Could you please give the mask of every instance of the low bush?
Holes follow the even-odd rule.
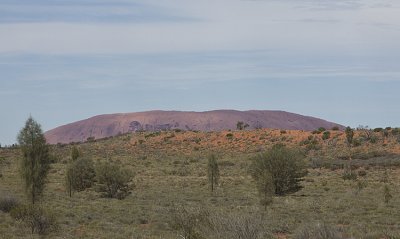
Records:
[[[328,131],[324,131],[322,137],[323,140],[326,140],[330,138],[330,132]]]
[[[201,229],[200,231],[203,238],[235,239],[265,239],[272,238],[272,236],[265,227],[261,215],[252,215],[232,213],[225,214],[219,213],[208,213],[208,217],[204,218],[204,221],[201,225]]]
[[[346,172],[342,175],[342,179],[345,180],[355,180],[357,179],[357,175],[353,172]]]
[[[106,162],[101,162],[96,168],[96,176],[99,184],[98,191],[103,192],[105,197],[122,199],[126,197],[130,193],[130,189],[129,183],[133,176],[130,170],[122,168],[120,165],[113,162],[108,161]]]
[[[67,190],[71,196],[72,191],[82,191],[86,189],[86,188],[90,188],[94,183],[95,177],[95,171],[92,159],[80,158],[74,161],[68,166],[66,174],[66,182]]]
[[[198,229],[199,223],[203,216],[200,208],[193,208],[187,207],[180,205],[178,206],[174,205],[169,211],[168,213],[171,217],[171,225],[174,229],[178,231],[180,238],[191,239],[196,239],[201,238]]]
[[[11,211],[13,209],[19,205],[19,202],[14,196],[10,195],[4,195],[0,196],[0,210],[7,213]]]
[[[24,205],[20,205],[11,210],[11,215],[15,220],[20,221],[26,226],[29,227],[32,233],[37,233],[43,235],[53,231],[57,230],[58,226],[55,215],[47,211],[40,207],[34,207],[30,205],[28,206]]]

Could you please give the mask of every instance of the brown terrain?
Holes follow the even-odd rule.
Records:
[[[180,129],[183,130],[208,131],[212,131],[233,130],[237,128],[237,124],[240,120],[244,125],[248,125],[247,129],[267,128],[293,130],[304,130],[308,131],[323,127],[327,129],[337,126],[343,130],[343,126],[317,118],[281,111],[262,111],[256,110],[246,111],[224,110],[214,110],[216,111],[198,112],[166,111],[153,111],[133,113],[108,114],[95,116],[90,118],[72,123],[50,130],[45,133],[48,142],[52,144],[60,143],[81,142],[85,141],[89,138],[99,139],[129,132],[146,131],[150,132],[155,131]]]

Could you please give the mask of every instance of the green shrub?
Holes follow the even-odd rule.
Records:
[[[383,130],[383,128],[379,127],[380,128],[376,128],[372,131],[377,132],[382,132]]]
[[[226,133],[226,138],[231,139],[233,138],[233,134],[232,133],[228,133],[227,135]]]
[[[72,190],[73,191],[82,191],[86,189],[86,188],[90,188],[94,183],[95,177],[95,170],[92,159],[82,158],[80,158],[75,161],[74,161],[68,166],[66,174],[66,181],[67,191],[69,191],[71,197]]]
[[[2,194],[4,195],[0,196],[0,210],[6,213],[10,212],[13,209],[19,205],[19,201],[12,195],[6,195]]]
[[[50,212],[46,211],[40,207],[34,207],[31,205],[27,206],[25,205],[21,205],[11,210],[10,214],[15,220],[20,221],[25,225],[30,228],[32,233],[37,233],[41,235],[49,233],[51,231],[57,230],[58,226],[55,215]]]
[[[323,140],[326,140],[330,138],[330,132],[328,131],[324,131],[322,137]]]
[[[298,191],[303,187],[300,184],[307,172],[304,161],[304,154],[297,150],[288,148],[281,144],[279,144],[272,147],[272,149],[255,157],[250,167],[250,173],[254,180],[259,184],[264,185],[263,180],[272,180],[274,191],[276,195],[284,195]],[[263,187],[268,189],[269,187]]]
[[[107,162],[102,162],[97,165],[96,170],[96,177],[99,184],[98,191],[103,192],[105,197],[122,199],[126,197],[130,192],[130,188],[129,183],[133,176],[130,170],[122,168],[120,165],[109,161],[105,161]]]
[[[372,136],[371,137],[369,141],[374,144],[378,142],[378,137],[374,135]]]
[[[327,130],[323,127],[319,127],[318,130],[319,132],[323,132]]]
[[[339,129],[339,127],[338,126],[334,126],[334,128],[333,126],[331,130],[336,131],[340,130]]]

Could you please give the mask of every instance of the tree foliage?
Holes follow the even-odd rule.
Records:
[[[351,127],[346,127],[345,131],[346,137],[347,142],[349,146],[353,143],[354,131]]]
[[[297,150],[288,148],[281,144],[277,144],[270,150],[255,157],[250,167],[250,172],[253,178],[257,183],[260,192],[264,194],[270,192],[268,191],[273,190],[275,194],[280,196],[296,192],[303,187],[299,184],[307,173],[303,159],[304,159],[304,154]],[[268,184],[272,181],[272,185]]]
[[[105,193],[106,197],[122,199],[126,197],[129,193],[130,188],[129,183],[133,176],[130,170],[122,168],[120,165],[110,161],[105,161],[107,162],[102,162],[97,165],[96,170],[96,174],[97,180],[100,185],[99,190]]]
[[[27,195],[33,205],[39,198],[43,191],[48,172],[50,168],[50,160],[49,149],[40,125],[31,117],[29,117],[24,126],[19,133],[17,138],[23,155],[20,167],[20,172],[24,182]]]
[[[91,159],[84,158],[80,158],[75,161],[71,162],[67,169],[66,174],[66,186],[70,196],[72,196],[72,191],[82,191],[86,189],[91,187],[94,183],[95,177],[96,176],[94,167],[93,162]]]
[[[74,161],[80,157],[80,153],[79,149],[75,146],[74,145],[71,151],[71,157],[73,161]]]
[[[208,159],[208,167],[207,165],[208,171],[208,177],[212,193],[214,190],[214,185],[218,185],[219,177],[219,172],[218,163],[215,155],[213,154],[211,154]]]

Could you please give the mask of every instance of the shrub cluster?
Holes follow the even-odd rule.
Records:
[[[40,207],[35,207],[32,205],[26,206],[28,205],[21,205],[11,210],[11,215],[15,220],[20,221],[30,228],[32,233],[37,233],[41,235],[49,233],[49,232],[57,230],[58,226],[55,215],[48,211],[46,211]]]
[[[13,195],[7,194],[8,195],[2,194],[4,195],[0,196],[0,210],[6,213],[10,212],[13,209],[19,205],[19,201]]]
[[[122,199],[126,197],[130,192],[130,188],[129,183],[133,176],[130,170],[122,168],[119,164],[109,161],[105,162],[102,162],[97,165],[96,170],[96,174],[97,180],[99,184],[98,190],[105,193],[104,195],[105,197]]]

